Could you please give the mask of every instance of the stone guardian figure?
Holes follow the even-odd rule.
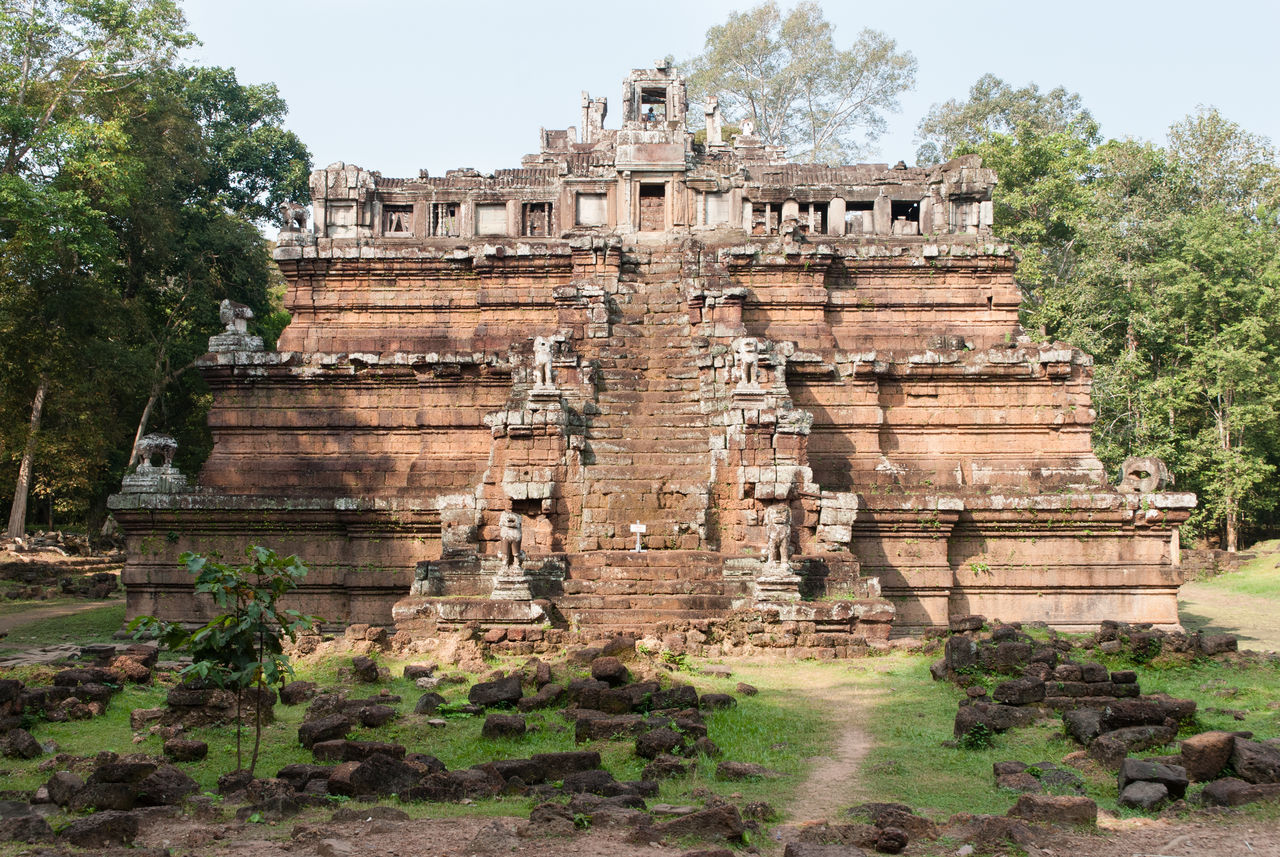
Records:
[[[521,569],[522,520],[520,515],[512,511],[503,511],[499,520],[499,535],[501,543],[499,555],[505,571],[517,571]]]
[[[790,543],[792,524],[790,507],[784,502],[767,507],[765,515],[767,543],[764,557],[766,566],[782,569],[790,569]]]
[[[734,342],[734,364],[732,375],[738,382],[738,387],[756,389],[760,388],[759,372],[760,344],[758,340],[752,337],[744,337]]]
[[[552,388],[554,386],[552,366],[552,339],[540,336],[534,339],[534,387],[538,389]]]

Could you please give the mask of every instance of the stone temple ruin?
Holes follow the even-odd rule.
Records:
[[[717,621],[749,611],[821,633],[870,636],[947,624],[948,616],[978,614],[1072,628],[1110,619],[1177,625],[1178,533],[1196,498],[1167,491],[1162,463],[1138,459],[1112,488],[1091,448],[1091,358],[1063,343],[1035,343],[1020,330],[1013,255],[991,236],[993,172],[971,155],[931,168],[791,164],[750,127],[726,141],[714,98],[705,106],[706,144],[686,130],[686,86],[669,68],[636,70],[624,82],[621,129],[605,129],[607,100],[583,94],[581,127],[540,132],[540,149],[515,169],[393,179],[341,162],[312,173],[312,228],[302,206],[288,205],[275,256],[289,284],[286,305],[293,318],[273,352],[246,331],[246,308],[230,305],[200,367],[214,393],[212,455],[190,487],[166,462],[163,479],[132,477],[111,504],[128,537],[128,611],[198,619],[179,552],[216,549],[231,557],[251,541],[301,555],[312,569],[296,605],[332,620],[425,628],[478,621],[482,626],[647,629]]]

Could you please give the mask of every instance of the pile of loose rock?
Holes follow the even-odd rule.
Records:
[[[958,739],[1002,732],[1062,712],[1069,732],[1085,743],[1099,743],[1094,755],[1114,768],[1127,753],[1163,745],[1175,736],[1179,724],[1195,716],[1196,703],[1159,694],[1143,696],[1134,670],[1109,670],[1097,662],[1073,660],[1074,642],[1053,636],[1048,642],[1038,641],[1014,625],[1000,625],[984,632],[984,617],[972,616],[954,621],[943,659],[931,667],[935,679],[949,678],[967,688],[955,720],[954,734]],[[989,692],[976,680],[983,674],[1011,676]],[[1142,651],[1150,651],[1161,637],[1133,632]]]
[[[1205,804],[1231,806],[1280,796],[1280,741],[1254,741],[1252,733],[1209,731],[1182,739],[1177,755],[1142,759],[1130,755],[1173,745],[1179,732],[1196,719],[1197,703],[1160,694],[1142,694],[1134,670],[1109,670],[1096,662],[1072,659],[1082,645],[1142,662],[1158,656],[1236,657],[1237,643],[1233,636],[1172,633],[1144,626],[1105,621],[1093,637],[1082,641],[1065,639],[1051,633],[1047,641],[1038,641],[1014,625],[998,625],[985,631],[985,618],[976,616],[953,620],[943,659],[931,667],[935,679],[951,679],[967,689],[955,720],[954,735],[964,742],[1060,714],[1066,733],[1084,748],[1083,754],[1105,768],[1117,771],[1119,802],[1122,806],[1151,810],[1184,798],[1189,782],[1208,782],[1200,797]],[[1079,790],[1079,777],[1051,763],[998,762],[994,769],[998,785],[1022,792]],[[991,674],[1009,676],[989,693],[977,679]]]
[[[92,769],[87,779],[69,771],[58,771],[33,794],[30,802],[0,801],[0,839],[34,842],[58,839],[79,848],[98,849],[131,845],[148,813],[176,808],[200,790],[198,784],[179,768],[163,760],[140,754],[122,756],[105,751],[93,760]],[[60,809],[72,812],[91,812],[72,821],[56,834],[46,819],[47,815]]]
[[[1280,797],[1280,740],[1254,741],[1251,733],[1212,731],[1191,736],[1181,741],[1177,755],[1144,759],[1124,758],[1120,764],[1118,776],[1119,801],[1121,805],[1144,809],[1153,809],[1184,797],[1189,784],[1193,782],[1207,783],[1199,796],[1205,805],[1234,806]]]
[[[405,746],[388,742],[351,740],[354,727],[378,728],[395,719],[400,698],[383,693],[367,698],[348,698],[345,693],[317,693],[313,684],[293,683],[282,689],[281,700],[291,705],[311,700],[297,735],[300,743],[312,752],[316,764],[290,765],[275,778],[290,787],[294,801],[331,794],[353,797],[396,796],[403,800],[441,801],[514,794],[551,798],[558,795],[591,795],[601,799],[603,807],[644,810],[644,799],[657,795],[657,779],[688,773],[693,755],[719,756],[720,751],[708,737],[703,711],[730,707],[737,702],[730,694],[700,694],[690,685],[665,686],[655,680],[635,681],[623,659],[635,657],[634,640],[618,638],[597,649],[579,650],[574,657],[589,664],[591,677],[554,683],[550,666],[534,658],[520,671],[496,674],[469,687],[466,705],[448,705],[448,713],[484,715],[483,738],[512,738],[525,734],[527,712],[566,703],[561,715],[571,723],[576,742],[626,737],[634,739],[636,755],[649,761],[642,781],[618,781],[600,766],[600,756],[594,750],[539,754],[520,759],[502,759],[452,772],[436,757],[408,751]],[[450,677],[437,677],[432,666],[409,665],[404,674],[421,687],[434,688]],[[430,688],[415,704],[414,714],[432,717],[447,705],[443,696]],[[768,776],[773,773],[751,764],[725,763],[722,773],[726,778]],[[445,726],[443,719],[431,718],[427,725]],[[286,793],[281,785],[271,791],[276,797]]]
[[[0,752],[11,758],[32,759],[44,754],[44,748],[22,725],[27,717],[53,722],[84,720],[102,715],[114,695],[127,683],[150,683],[158,654],[154,646],[130,646],[118,651],[115,646],[105,646],[103,651],[87,652],[101,665],[65,668],[53,674],[50,684],[29,686],[16,679],[0,679]]]

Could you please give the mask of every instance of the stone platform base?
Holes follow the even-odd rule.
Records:
[[[473,624],[483,628],[506,627],[538,627],[550,624],[552,604],[545,600],[517,600],[465,597],[436,597],[412,595],[397,602],[392,609],[392,619],[398,629],[413,633],[418,631],[433,632],[438,628],[451,629]]]
[[[526,625],[546,621],[553,627],[644,636],[690,628],[705,635],[698,622],[720,621],[737,611],[764,603],[804,611],[815,605],[882,597],[894,607],[893,633],[914,633],[947,626],[950,617],[977,614],[1004,621],[1043,622],[1060,630],[1076,630],[1109,619],[1177,627],[1177,526],[1195,501],[1186,495],[1105,495],[974,496],[947,501],[873,494],[862,501],[849,552],[796,554],[792,566],[800,581],[778,593],[758,585],[765,572],[759,558],[707,550],[587,551],[527,555],[522,568],[532,596],[554,606],[545,619],[521,618]],[[446,602],[472,598],[490,610],[496,574],[476,555],[429,559],[422,555],[442,537],[440,511],[411,504],[337,498],[308,500],[191,494],[124,494],[113,497],[112,508],[127,537],[129,559],[123,574],[129,618],[146,613],[180,621],[204,622],[215,612],[207,599],[192,597],[192,578],[178,558],[183,551],[220,550],[229,561],[238,561],[246,544],[262,544],[301,557],[311,570],[286,605],[337,624],[392,625],[393,607],[415,587]],[[443,619],[495,628],[515,626],[514,616],[484,612]],[[779,612],[779,621],[820,622],[820,617]],[[862,585],[878,580],[878,593]]]
[[[895,612],[892,604],[880,598],[823,602],[764,603],[732,611],[720,617],[658,623],[635,635],[639,645],[650,650],[709,657],[732,656],[766,656],[826,659],[855,657],[886,646]],[[431,638],[471,626],[491,653],[517,655],[554,654],[570,646],[590,646],[611,639],[616,633],[600,627],[577,628],[552,625],[551,620],[561,618],[553,603],[544,600],[520,602],[473,598],[441,598],[411,596],[398,602],[394,609],[396,637],[402,642]]]

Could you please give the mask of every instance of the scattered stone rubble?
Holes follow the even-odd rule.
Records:
[[[1149,811],[1183,798],[1190,782],[1209,782],[1200,797],[1205,805],[1233,806],[1280,795],[1280,741],[1254,741],[1252,732],[1204,732],[1176,741],[1181,728],[1195,721],[1196,701],[1142,693],[1134,670],[1109,670],[1098,662],[1073,660],[1080,643],[1050,635],[1047,641],[1035,639],[1015,624],[988,626],[983,616],[953,619],[943,658],[930,667],[935,679],[949,679],[967,688],[955,720],[954,734],[958,741],[983,741],[988,735],[1060,715],[1066,733],[1085,748],[1085,756],[1100,766],[1116,771],[1120,805]],[[1235,636],[1170,633],[1139,625],[1105,621],[1086,645],[1141,662],[1157,657],[1232,657],[1239,647]],[[997,785],[1033,795],[1048,791],[1081,790],[1078,776],[1048,761],[1029,765],[1014,760],[994,765]],[[1131,755],[1176,744],[1180,752],[1172,756],[1142,759]],[[981,675],[1008,676],[989,693],[975,680]]]

